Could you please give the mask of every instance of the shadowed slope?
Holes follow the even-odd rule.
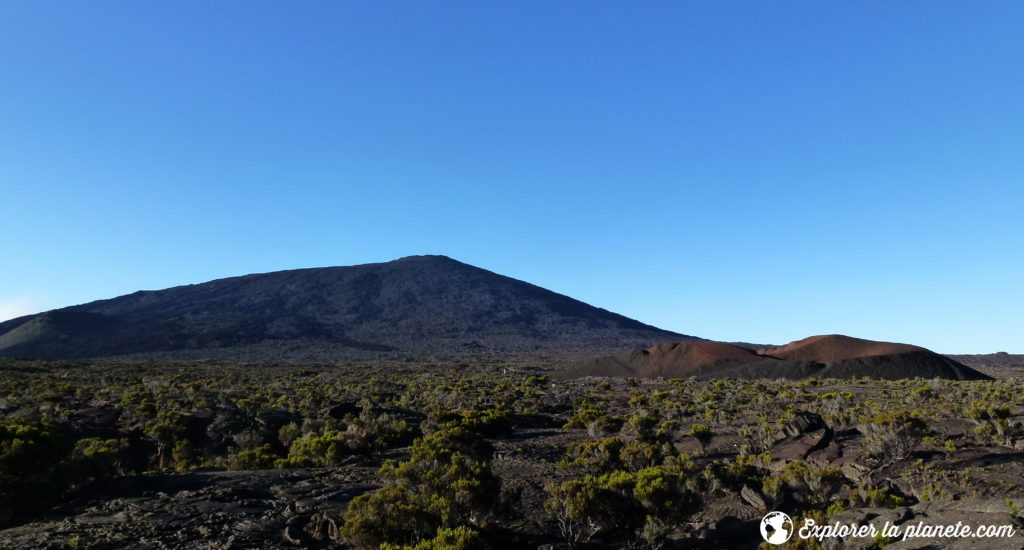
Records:
[[[939,378],[955,380],[975,380],[990,379],[992,378],[953,360],[922,348],[917,351],[844,359],[830,364],[819,376],[846,378],[866,376],[882,379],[894,379],[918,377],[923,378]]]
[[[501,356],[507,357],[606,351],[692,337],[664,331],[550,291],[441,256],[413,256],[385,263],[293,270],[243,276],[155,291],[144,291],[0,323],[0,356],[43,358],[119,357],[338,360],[381,358],[389,359]]]

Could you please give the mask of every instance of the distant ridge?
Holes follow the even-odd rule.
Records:
[[[441,256],[412,256],[389,262],[341,267],[309,268],[235,277],[155,291],[145,291],[0,322],[0,357],[39,358],[123,358],[282,360],[438,359],[453,358],[577,357],[632,347],[645,347],[664,340],[694,340],[698,338],[662,330],[548,290]]]
[[[949,358],[914,345],[866,340],[840,335],[821,335],[798,340],[782,346],[754,350],[743,346],[718,342],[679,342],[659,344],[650,348],[601,357],[577,363],[563,373],[565,377],[606,376],[647,378],[663,377],[732,378],[780,378],[797,379],[811,376],[845,378],[867,376],[886,379],[896,379],[920,377],[965,380],[985,379],[989,377]]]
[[[1005,352],[998,352],[989,354],[946,354],[948,357],[961,363],[973,367],[1024,367],[1024,354],[1012,354]]]

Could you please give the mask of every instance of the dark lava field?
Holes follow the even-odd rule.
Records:
[[[24,549],[119,548],[760,548],[758,522],[768,510],[783,510],[798,521],[973,523],[1024,526],[1024,379],[1019,375],[986,380],[805,378],[797,381],[764,379],[567,378],[565,367],[527,363],[267,364],[231,362],[47,361],[0,361],[0,547]],[[1024,538],[1007,539],[845,540],[843,548],[1020,548]],[[786,547],[835,547],[836,539],[807,539]]]

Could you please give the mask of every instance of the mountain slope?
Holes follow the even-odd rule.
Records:
[[[373,358],[391,359],[571,354],[645,346],[664,340],[692,340],[696,338],[665,331],[536,286],[439,256],[413,256],[385,263],[293,270],[237,277],[155,291],[145,291],[11,320],[0,324],[0,356],[40,358],[124,357],[343,360]]]

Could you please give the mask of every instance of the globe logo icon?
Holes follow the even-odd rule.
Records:
[[[791,537],[794,531],[793,524],[790,517],[785,513],[776,511],[772,511],[765,515],[760,524],[760,531],[763,538],[766,542],[775,545],[780,545],[788,541]]]

